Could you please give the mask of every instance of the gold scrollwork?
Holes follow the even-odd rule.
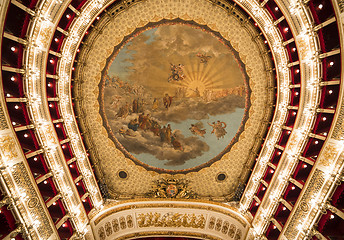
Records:
[[[238,228],[234,238],[236,240],[240,240],[242,236],[242,231],[239,229]]]
[[[33,197],[29,199],[27,203],[29,208],[32,209],[30,208],[35,208],[38,204],[38,200],[39,202],[38,198],[34,197]]]
[[[37,193],[34,188],[25,165],[21,162],[22,163],[17,163],[15,166],[15,171],[12,172],[13,176],[13,179],[17,186],[22,189],[25,189],[26,193],[30,200],[31,199],[36,198],[37,200],[39,199]],[[41,224],[37,227],[37,231],[40,235],[41,239],[49,239],[52,234],[53,234],[53,230],[50,224],[48,224],[49,220],[43,208],[43,207],[39,201],[37,201],[37,204],[31,204],[35,202],[30,203],[31,207],[35,205],[35,207],[31,208],[28,207],[28,209],[32,215],[35,215],[37,220],[46,224]]]
[[[309,205],[304,201],[303,200],[300,204],[300,209],[305,212],[308,212],[309,210]]]
[[[133,220],[132,215],[128,215],[126,218],[127,220],[127,224],[128,228],[133,228]]]
[[[286,226],[285,235],[286,239],[290,240],[295,239],[299,231],[297,227],[298,223],[306,216],[307,212],[306,213],[307,208],[304,203],[306,203],[310,199],[316,194],[318,194],[322,187],[325,180],[324,176],[324,172],[318,169],[316,169],[313,174],[311,178],[307,188],[302,197],[300,203],[291,219],[289,224]]]
[[[151,213],[142,213],[138,215],[137,220],[138,226],[142,228],[145,227],[180,227],[199,228],[204,229],[206,220],[203,214],[198,215],[192,214],[169,213],[164,214],[158,213],[157,212],[153,213],[149,212]]]

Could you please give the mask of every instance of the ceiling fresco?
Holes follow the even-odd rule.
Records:
[[[242,24],[243,15],[230,15],[222,9],[207,1],[200,1],[197,9],[193,8],[185,2],[179,2],[178,8],[171,7],[175,2],[153,1],[141,1],[117,13],[116,7],[108,11],[110,15],[95,21],[95,25],[99,31],[90,31],[83,41],[85,47],[81,48],[75,70],[75,84],[73,88],[76,112],[80,115],[79,121],[87,147],[102,188],[108,197],[118,199],[137,198],[144,197],[153,191],[166,192],[170,190],[167,185],[156,184],[166,181],[185,181],[188,191],[193,191],[200,199],[208,199],[216,197],[217,201],[234,198],[237,191],[250,173],[250,167],[255,159],[255,155],[261,147],[261,139],[272,116],[274,96],[273,75],[265,69],[271,69],[271,61],[266,51],[266,45],[261,38],[251,38],[259,34],[253,24]]]
[[[103,75],[101,87],[101,112],[109,134],[119,149],[131,159],[141,164],[168,170],[182,170],[196,167],[211,161],[215,161],[225,154],[237,140],[243,128],[249,106],[249,93],[248,78],[243,64],[229,42],[212,32],[199,26],[180,21],[167,24],[161,24],[136,32],[116,48],[112,56],[108,61],[107,71]]]

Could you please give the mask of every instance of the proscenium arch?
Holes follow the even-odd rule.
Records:
[[[317,100],[316,90],[313,85],[319,85],[318,79],[319,75],[315,70],[320,69],[319,64],[315,61],[316,57],[317,44],[314,44],[316,37],[304,30],[311,26],[310,18],[303,5],[292,4],[295,2],[276,1],[283,12],[287,15],[287,19],[296,38],[296,42],[298,49],[304,49],[300,56],[304,57],[302,63],[307,63],[302,65],[301,72],[306,74],[302,77],[301,90],[302,98],[306,100],[306,96],[312,96],[312,101],[308,101],[306,106],[302,106],[299,110],[305,110],[305,116],[297,115],[297,124],[295,124],[295,133],[293,137],[293,144],[299,145],[301,149],[304,145],[305,140],[310,132],[309,128],[303,128],[303,122],[306,122],[306,125],[311,126],[314,121],[314,116],[308,116],[314,114],[313,107],[317,107],[313,100]],[[271,200],[267,197],[263,200],[260,211],[265,219],[258,219],[254,224],[255,232],[258,236],[263,233],[266,226],[268,217],[272,214],[275,208],[274,201],[281,194],[278,192],[271,192],[271,190],[285,187],[286,183],[285,178],[291,172],[289,168],[286,172],[282,171],[282,167],[296,162],[296,159],[301,150],[292,151],[291,146],[284,154],[281,164],[275,173],[282,173],[281,181],[275,177],[273,181],[278,184],[268,188],[271,194],[265,194],[273,196]],[[242,203],[241,209],[244,211],[248,209],[252,200],[254,194],[257,190],[257,183],[267,167],[268,154],[262,152],[261,156],[257,159],[258,163],[247,188],[241,203]],[[262,28],[267,31],[274,31],[272,21],[259,20],[259,17],[264,15],[263,19],[269,19],[269,15],[262,12],[263,11],[256,2],[242,1],[238,1],[238,4],[243,6],[249,12],[256,15],[255,19]],[[267,150],[275,143],[272,135],[277,136],[282,130],[281,122],[275,119],[271,130],[272,134],[267,139],[265,146]],[[68,5],[66,1],[57,17],[53,17],[51,25],[49,19],[42,15],[37,14],[47,21],[48,26],[47,30],[54,28],[63,10]],[[268,40],[273,49],[273,52],[283,50],[283,46],[279,45],[279,41],[275,42],[273,38]],[[35,95],[29,96],[30,103],[30,107],[36,107],[33,105],[39,103]],[[33,119],[38,126],[37,128],[46,130],[47,126],[42,127],[42,123],[47,124],[39,119]],[[279,65],[277,71],[279,73],[289,72],[285,65]],[[31,46],[29,51],[38,51],[34,54],[39,54],[41,45]],[[86,172],[90,168],[86,167],[82,167],[84,176],[92,177]],[[287,91],[288,85],[279,84],[281,91]],[[339,143],[335,139],[331,139],[330,143],[336,147]],[[278,110],[285,110],[284,102],[278,105]],[[32,64],[31,72],[42,69],[34,67],[39,65]],[[67,115],[66,122],[75,120],[71,115]],[[49,1],[45,1],[47,5],[42,7],[46,7],[43,12],[45,13],[49,11],[48,7]],[[83,229],[83,225],[76,222],[76,226],[78,226],[78,231]],[[80,141],[77,135],[73,135],[73,141]],[[55,145],[49,145],[47,150],[55,149]],[[67,54],[64,57],[72,61],[71,55]],[[341,149],[334,148],[335,153],[340,153]],[[28,78],[28,82],[37,84],[33,80]],[[63,101],[69,101],[69,97],[61,99]],[[292,15],[288,15],[289,11],[292,12],[298,14]],[[57,7],[62,1],[55,1]],[[94,202],[101,203],[100,198],[97,201],[96,197]],[[71,36],[71,39],[75,38],[79,39],[79,36]],[[81,161],[86,156],[79,155]],[[101,0],[95,4],[104,4]],[[36,34],[41,35],[45,31],[41,31]],[[51,32],[47,34],[51,41]],[[336,113],[336,119],[338,119],[339,113]],[[98,193],[95,187],[93,193]],[[40,28],[40,24],[37,24],[36,28]],[[303,56],[304,53],[310,54],[307,56]],[[85,150],[80,147],[81,153]],[[46,144],[46,138],[42,139]],[[43,44],[39,40],[38,44]],[[330,133],[328,138],[332,138]],[[49,158],[49,160],[54,160],[54,158]],[[61,81],[70,81],[64,79]],[[41,110],[45,111],[43,106]],[[78,150],[78,147],[72,147]],[[46,46],[46,42],[42,45]],[[44,85],[44,80],[41,81]],[[326,169],[331,172],[331,169]],[[298,26],[296,22],[300,23]],[[44,62],[45,57],[42,58]],[[35,78],[39,76],[32,76]],[[309,46],[305,46],[309,43]],[[92,184],[90,185],[97,186]]]

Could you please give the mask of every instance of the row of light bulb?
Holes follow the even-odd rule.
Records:
[[[285,153],[288,160],[289,167],[280,173],[279,183],[276,187],[277,190],[271,193],[270,200],[270,205],[264,210],[265,220],[261,221],[255,228],[255,232],[259,235],[264,231],[264,227],[268,221],[268,216],[272,216],[271,215],[276,207],[276,204],[273,204],[274,200],[279,199],[279,198],[284,187],[288,183],[287,178],[290,174],[294,164],[296,163],[297,159],[295,156],[299,153],[301,149],[296,150],[294,149],[286,149]],[[252,175],[252,179],[254,179],[256,184],[252,189],[247,189],[247,199],[252,199],[253,196],[259,184],[258,180],[262,177],[265,171],[265,167],[261,166],[263,171],[257,173],[254,171]],[[295,139],[299,143],[294,146],[300,146],[303,141],[307,138],[307,132],[309,132],[305,129],[311,125],[306,125],[308,126],[303,126],[302,134],[299,133]],[[267,163],[266,159],[267,159],[266,155],[261,155],[258,160],[258,165],[264,165]],[[281,110],[285,109],[287,102],[288,102],[287,95],[285,95],[282,101],[284,104],[279,105],[278,109]],[[241,205],[241,209],[245,211],[248,209],[250,202],[246,200],[245,205]],[[271,32],[273,28],[270,22],[270,26],[263,29]],[[280,89],[280,93],[285,93],[289,90],[287,86],[284,87],[287,89]],[[280,65],[279,71],[285,73],[286,68]],[[278,52],[282,52],[282,48],[276,47],[272,49]],[[311,111],[310,113],[305,115],[306,118],[311,118],[313,115]],[[314,93],[314,88],[308,88],[308,90],[311,94]],[[276,129],[277,131],[273,135],[278,137],[280,130]],[[276,141],[269,141],[269,145],[274,148],[274,144],[270,143]],[[304,34],[310,41],[311,36]],[[318,67],[314,64],[309,67]],[[296,131],[293,135],[297,135]],[[314,63],[314,60],[309,62]],[[257,12],[261,12],[263,11],[256,11]],[[265,147],[268,145],[266,143]],[[257,9],[257,6],[254,8]],[[270,139],[270,136],[267,138]],[[300,10],[300,8],[297,9]],[[276,140],[276,138],[273,139]]]
[[[26,233],[29,233],[28,228],[32,228],[39,236],[38,229],[42,223],[38,220],[40,216],[37,216],[29,211],[23,211],[23,209],[27,209],[27,202],[29,198],[25,189],[17,186],[14,180],[10,182],[12,182],[12,187],[9,187],[12,197],[16,199],[14,208],[18,211],[20,221],[21,221]],[[16,162],[10,159],[6,159],[6,168],[2,170],[2,175],[8,175],[7,179],[13,179],[13,173],[17,171],[16,166]],[[31,73],[26,77],[30,81],[35,81],[39,78],[38,69],[32,70],[31,67],[28,71]],[[36,44],[30,44],[33,43],[29,41],[28,48],[33,48],[35,45],[34,50],[39,53],[45,50],[42,46],[41,41],[37,41]],[[41,100],[39,96],[34,95],[29,98],[29,103],[33,105],[36,109],[41,103]],[[17,49],[13,46],[10,50],[15,52]],[[11,81],[16,81],[15,77],[11,77]],[[24,137],[28,137],[28,135],[24,133]],[[27,237],[31,239],[30,233]],[[15,109],[19,108],[16,104]],[[16,123],[14,122],[11,124],[16,125]],[[39,120],[42,122],[42,119]],[[39,9],[36,10],[39,11]]]
[[[287,103],[289,96],[289,87],[287,92],[279,89],[279,102],[277,106],[279,110],[279,115],[275,117],[274,122],[268,135],[266,142],[261,151],[262,153],[258,159],[258,163],[253,172],[251,178],[255,181],[249,183],[245,191],[244,199],[241,202],[240,210],[244,212],[248,209],[253,196],[259,185],[259,179],[261,179],[267,166],[268,160],[273,153],[281,131],[282,130],[282,126],[287,114]],[[242,0],[241,3],[248,11],[254,11],[256,19],[254,19],[264,27],[260,29],[265,33],[266,37],[275,47],[272,52],[277,66],[287,66],[287,53],[282,44],[283,40],[272,20],[270,16],[264,9],[260,7],[259,3],[255,1],[250,1]],[[279,83],[284,86],[289,86],[290,78],[288,72],[282,71],[286,68],[279,68],[277,72]]]
[[[83,176],[84,182],[86,187],[91,194],[90,196],[95,207],[100,208],[103,203],[98,187],[92,173],[91,167],[88,161],[86,152],[83,146],[81,138],[78,132],[78,128],[75,123],[73,117],[73,112],[69,95],[70,73],[69,71],[60,71],[60,69],[72,69],[72,61],[74,52],[81,37],[81,32],[91,20],[92,13],[97,13],[100,8],[103,7],[104,1],[100,0],[101,1],[92,1],[84,6],[83,10],[70,28],[70,33],[65,41],[61,50],[63,56],[60,60],[58,72],[61,77],[62,81],[59,81],[58,94],[62,100],[59,103],[61,115],[65,120],[65,128],[68,136],[71,136],[71,147],[76,156],[81,173]],[[86,225],[80,227],[79,232],[85,232]]]
[[[65,128],[68,136],[72,136],[72,140],[70,146],[73,150],[76,156],[81,173],[84,177],[84,183],[91,195],[90,197],[95,207],[101,205],[102,203],[101,197],[95,181],[93,181],[92,177],[91,166],[89,165],[86,152],[83,146],[81,138],[78,133],[78,128],[73,120],[65,123]],[[59,82],[58,88],[58,95],[64,98],[69,97],[70,93],[70,89],[69,85],[71,80],[69,76],[71,72],[65,71],[61,71],[61,69],[72,69],[72,61],[70,61],[79,41],[81,40],[81,34],[78,34],[78,30],[86,25],[89,21],[84,22],[84,18],[89,19],[89,13],[82,11],[79,16],[76,20],[71,27],[72,34],[66,39],[62,48],[61,47],[62,54],[70,56],[70,59],[61,59],[60,64],[58,69],[59,75],[65,76],[63,82]],[[71,101],[59,101],[59,107],[60,111],[63,118],[68,117],[72,117],[73,111],[71,104]],[[84,17],[85,14],[88,17]]]
[[[86,152],[83,146],[81,138],[77,127],[75,121],[69,121],[66,125],[66,131],[69,136],[73,136],[73,140],[71,145],[76,155],[79,162],[80,171],[81,171],[84,177],[84,181],[91,195],[92,202],[96,208],[101,208],[103,203],[95,180],[93,176]],[[78,49],[78,45],[84,32],[86,32],[88,25],[102,7],[111,1],[107,0],[97,0],[99,1],[94,1],[84,6],[78,17],[69,28],[71,33],[65,41],[63,46],[61,49],[62,55],[71,56],[75,53],[75,49]],[[74,70],[72,61],[68,61],[62,58],[58,69],[58,74],[64,76],[65,81],[59,82],[58,91],[59,96],[71,95],[69,84],[71,80],[70,77],[70,69]],[[68,102],[59,102],[62,117],[73,115],[73,109],[70,101]]]
[[[57,144],[49,144],[49,136],[44,136],[48,129],[55,131],[50,121],[49,124],[37,124],[37,129],[38,137],[42,139],[45,149],[49,151],[46,153],[49,164],[50,163],[54,176],[59,188],[66,207],[71,216],[71,219],[79,232],[84,232],[88,222],[83,222],[78,219],[78,216],[84,211],[82,205],[75,201],[75,196],[79,197],[78,194],[75,194],[69,184],[74,184],[73,180],[65,181],[67,176],[64,172],[61,162],[65,162],[63,155],[59,154],[58,150],[60,146]],[[35,60],[43,57],[47,52],[47,46],[44,45],[46,39],[45,38],[44,32],[49,32],[57,26],[49,20],[49,16],[46,15],[41,18],[39,17],[34,20],[34,24],[35,28],[31,37],[30,41],[35,43],[28,49],[28,53],[30,61],[26,63],[26,67],[29,68],[35,67],[39,70],[41,66],[35,66],[36,62]],[[44,110],[44,106],[41,101],[32,98],[29,102],[29,108],[32,112],[33,119],[34,123],[43,121],[46,123],[49,121],[45,119],[45,116],[41,116],[41,113],[45,114],[49,114],[49,112]],[[39,90],[35,89],[36,82],[41,81],[45,76],[39,75],[40,71],[35,71],[37,75],[31,75],[28,83],[29,85],[29,96],[36,95],[40,95]],[[48,9],[43,9],[44,14],[48,14],[50,9],[51,10],[62,2],[52,1],[46,1],[45,5]],[[61,96],[61,102],[66,102],[70,101],[69,96]],[[71,56],[63,56],[67,61],[71,61]],[[97,193],[93,187],[93,192]]]
[[[315,78],[310,78],[306,80],[307,85],[306,89],[308,92],[308,94],[313,94],[313,103],[309,105],[311,106],[306,106],[304,112],[309,121],[304,121],[304,125],[299,127],[300,128],[295,129],[295,132],[298,133],[300,138],[306,135],[309,130],[309,126],[312,126],[311,122],[314,121],[314,117],[316,114],[313,106],[316,101],[317,97],[316,93],[319,87],[319,80],[320,78],[316,76]],[[319,59],[318,58],[317,59],[316,54],[309,53],[307,59],[306,59],[308,66],[314,69],[318,67],[319,63]],[[303,33],[301,36],[304,38],[309,38],[307,39],[315,38],[313,33],[311,31],[308,36]],[[308,219],[303,219],[302,223],[298,226],[301,230],[306,228],[304,226]],[[289,150],[289,155],[295,157],[296,153],[294,148]],[[312,199],[312,202],[321,202],[318,197],[314,197],[314,199]],[[333,171],[333,167],[330,167],[329,173]],[[309,225],[308,231],[312,225]],[[331,67],[333,64],[333,62],[331,62]],[[310,217],[310,215],[307,216]],[[305,232],[305,230],[302,231]]]
[[[318,48],[312,51],[314,52],[309,51],[305,59],[307,66],[312,69],[315,74],[306,80],[306,94],[310,95],[313,101],[305,105],[304,109],[303,114],[308,121],[303,121],[304,125],[300,125],[296,130],[300,138],[308,133],[314,121],[316,114],[315,108],[318,96],[318,92],[320,80],[320,76],[316,76],[316,72],[320,72],[320,61],[317,54]],[[320,196],[325,194],[320,190],[320,194],[317,194],[310,199],[310,208],[308,215],[303,219],[301,221],[297,227],[299,231],[298,235],[299,234],[303,234],[309,230],[313,225],[309,223],[314,222],[316,219],[313,215],[313,221],[311,214],[314,208],[318,208],[316,206],[325,200]],[[316,47],[315,35],[314,32],[307,30],[301,32],[299,36],[301,38],[305,41],[312,43]],[[308,14],[304,6],[300,4],[298,7],[299,11],[303,10],[304,14]],[[310,29],[310,24],[309,22],[306,29]],[[320,10],[322,7],[322,3],[318,6]],[[330,167],[330,172],[333,172],[333,167]],[[318,140],[314,143],[317,144]],[[306,18],[310,20],[310,17]],[[331,61],[331,67],[333,64]],[[299,238],[299,235],[296,237]],[[323,121],[327,119],[325,118]]]

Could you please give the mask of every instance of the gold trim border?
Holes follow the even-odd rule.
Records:
[[[155,208],[180,208],[193,209],[208,210],[226,215],[236,220],[246,228],[247,224],[251,224],[251,219],[247,216],[243,216],[236,208],[224,204],[201,200],[196,200],[168,199],[160,199],[157,201],[152,203],[152,199],[136,199],[134,200],[130,200],[121,202],[111,203],[105,207],[107,208],[102,211],[107,209],[115,207],[121,204],[136,203],[138,204],[124,206],[113,209],[97,217],[94,216],[90,216],[92,221],[93,219],[95,226],[101,221],[107,217],[115,213],[131,209],[150,208],[154,207]],[[223,207],[233,211],[244,218],[243,219],[235,215],[231,212],[218,208]],[[213,206],[195,205],[196,204],[203,203],[210,204],[218,206],[218,207]],[[163,202],[168,202],[173,201],[173,203],[160,203]],[[140,203],[145,201],[146,203]],[[183,203],[184,202],[190,202],[188,203]],[[244,219],[247,221],[245,223]],[[151,203],[147,203],[147,202],[151,202]],[[92,218],[95,217],[95,219]]]
[[[169,231],[150,231],[152,232],[147,232],[133,233],[125,235],[116,239],[117,240],[124,240],[135,239],[139,239],[143,237],[156,236],[176,236],[195,237],[200,237],[201,239],[214,240],[223,240],[223,239],[209,235],[201,233],[183,232],[184,231],[179,232]]]

